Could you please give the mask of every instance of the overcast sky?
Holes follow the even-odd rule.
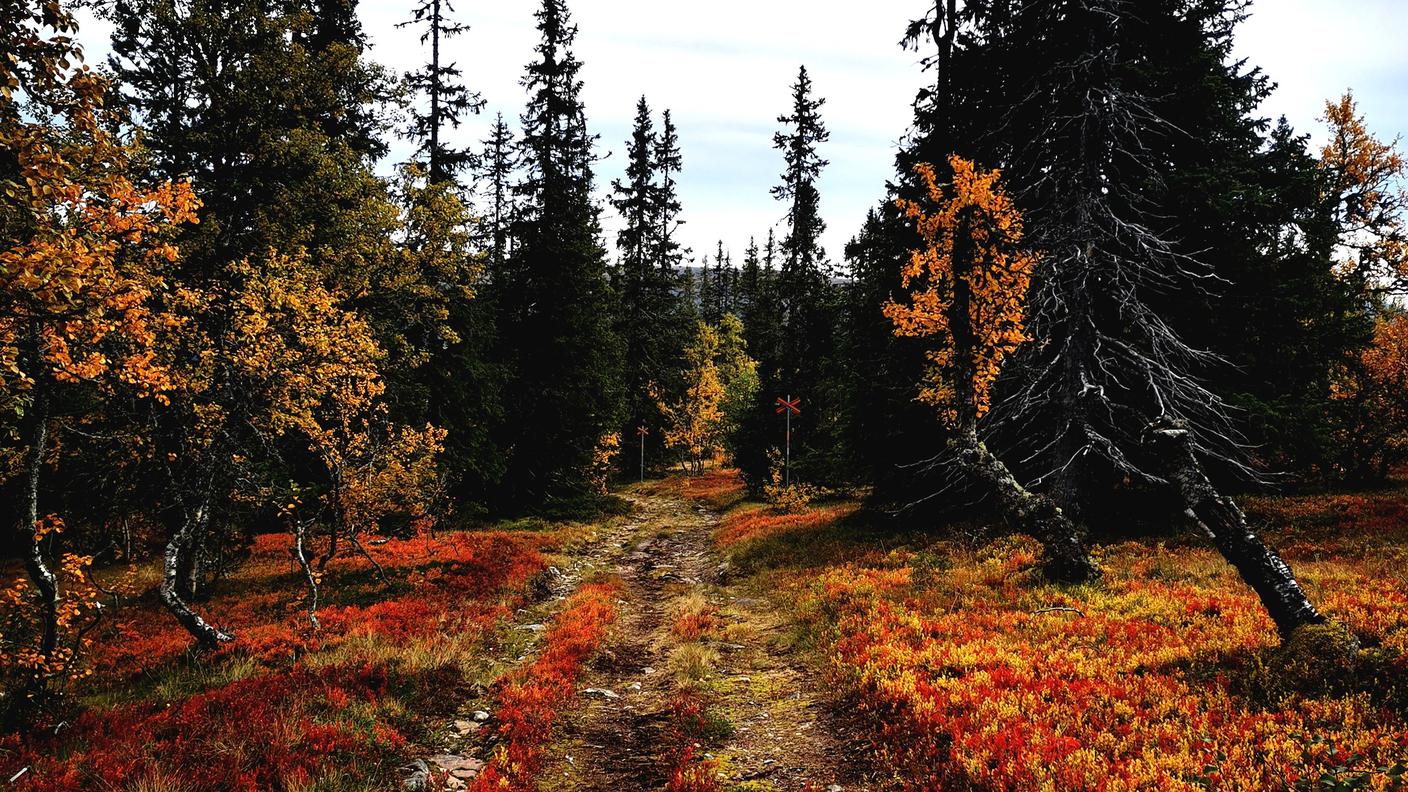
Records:
[[[698,254],[711,251],[720,237],[739,259],[750,234],[761,238],[782,219],[783,209],[769,194],[782,165],[770,142],[778,115],[788,109],[790,88],[800,64],[807,64],[819,94],[828,100],[822,111],[832,136],[822,155],[831,161],[820,184],[828,252],[836,259],[891,175],[894,148],[910,121],[910,101],[923,80],[915,55],[896,46],[906,20],[926,7],[927,0],[870,0],[861,4],[831,0],[716,0],[706,3],[671,0],[568,0],[577,25],[589,124],[600,139],[599,187],[604,190],[624,166],[622,152],[638,97],[644,94],[656,110],[671,108],[679,128],[686,165],[680,182],[686,220],[683,238]],[[1268,116],[1286,115],[1297,129],[1319,137],[1322,103],[1352,86],[1372,129],[1388,139],[1408,131],[1408,49],[1402,43],[1403,0],[1259,0],[1239,37],[1238,54],[1263,68],[1281,86],[1264,108]],[[481,140],[496,111],[515,123],[525,97],[518,81],[533,52],[535,0],[457,0],[455,18],[472,28],[446,48],[487,103],[486,112],[453,135],[460,140]],[[411,0],[362,0],[361,14],[372,44],[372,57],[400,72],[415,67],[424,55],[415,30],[394,27],[410,15]],[[100,62],[107,49],[104,26],[90,23],[82,35],[91,62]],[[406,159],[408,146],[394,148],[390,162]],[[614,217],[605,218],[608,233],[615,231]]]

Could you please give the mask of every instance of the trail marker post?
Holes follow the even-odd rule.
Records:
[[[645,439],[649,432],[648,428],[644,426],[638,426],[636,432],[639,438],[639,450],[640,482],[643,483],[644,479],[644,465]]]
[[[785,486],[790,487],[790,442],[791,436],[790,423],[792,415],[801,413],[799,406],[800,398],[793,399],[790,395],[785,397],[779,397],[775,402],[777,406],[775,412],[785,415],[786,426],[784,468]]]

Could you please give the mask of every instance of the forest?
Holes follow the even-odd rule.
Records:
[[[917,0],[891,27],[923,79],[893,153],[893,170],[842,250],[826,250],[824,176],[833,158],[825,86],[802,64],[772,119],[773,212],[702,251],[690,248],[685,184],[715,164],[691,158],[667,96],[641,96],[625,141],[593,132],[577,26],[568,0],[524,2],[537,44],[500,69],[519,75],[518,117],[497,115],[477,143],[456,132],[488,106],[461,54],[495,32],[470,0],[406,0],[398,18],[418,38],[420,66],[404,73],[377,61],[357,0],[0,0],[0,499],[16,521],[0,537],[0,788],[39,791],[664,790],[671,792],[846,792],[872,790],[1408,790],[1408,169],[1399,140],[1376,135],[1352,91],[1324,98],[1315,130],[1264,114],[1276,78],[1236,54],[1251,0]],[[104,58],[89,60],[80,19],[111,31]]]

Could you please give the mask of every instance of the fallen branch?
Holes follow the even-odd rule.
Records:
[[[1077,614],[1083,618],[1086,616],[1085,612],[1077,608],[1071,607],[1061,606],[1059,607],[1050,607],[1032,611],[1030,615],[1040,615],[1052,613],[1073,613]]]

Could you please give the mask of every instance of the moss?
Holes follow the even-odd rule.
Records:
[[[1321,624],[1305,625],[1295,630],[1275,655],[1286,683],[1295,691],[1308,694],[1334,694],[1354,688],[1359,642],[1346,626],[1333,620]]]

